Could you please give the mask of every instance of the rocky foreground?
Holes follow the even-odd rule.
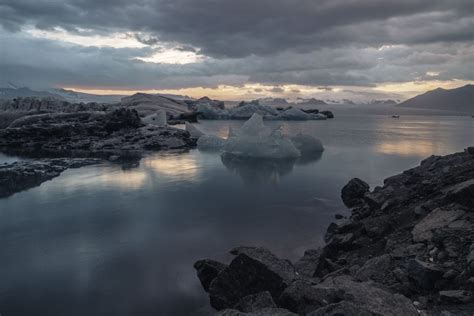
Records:
[[[230,252],[236,257],[228,265],[211,260],[201,260],[194,264],[203,287],[209,294],[211,305],[219,311],[218,315],[457,315],[474,315],[474,146],[464,152],[443,156],[432,156],[422,161],[419,166],[385,180],[383,187],[376,187],[372,192],[366,183],[358,179],[351,180],[342,190],[342,199],[352,212],[352,217],[330,225],[326,235],[326,244],[323,248],[306,251],[303,257],[295,263],[277,257],[267,249],[251,247],[237,247]]]

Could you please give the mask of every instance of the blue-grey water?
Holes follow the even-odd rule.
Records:
[[[347,214],[340,200],[340,189],[352,177],[361,177],[373,186],[382,184],[384,178],[419,164],[420,160],[432,154],[448,154],[474,144],[474,119],[468,117],[416,116],[394,119],[384,116],[338,116],[335,120],[282,123],[285,134],[308,133],[320,138],[326,149],[321,157],[288,163],[267,162],[235,163],[224,160],[216,153],[203,153],[195,150],[182,154],[154,154],[143,159],[137,168],[123,169],[120,165],[104,164],[66,171],[60,176],[37,187],[0,200],[0,314],[5,316],[24,315],[206,315],[211,313],[206,296],[192,268],[194,261],[202,258],[229,259],[227,251],[236,245],[255,245],[268,247],[278,255],[295,260],[305,249],[321,245],[325,229],[337,213]],[[200,124],[201,129],[223,136],[227,135],[229,123],[238,127],[243,122],[212,121]],[[17,158],[0,156],[0,162],[12,161]]]

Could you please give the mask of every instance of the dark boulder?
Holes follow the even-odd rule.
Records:
[[[286,260],[279,259],[268,250],[264,248],[240,247],[231,251],[232,254],[236,255],[228,267],[221,271],[215,279],[211,283],[209,289],[209,293],[211,305],[218,310],[234,307],[243,297],[261,292],[268,291],[274,299],[278,298],[287,286],[295,279],[296,275],[294,268],[290,262]]]
[[[473,302],[474,300],[474,293],[469,291],[463,290],[448,290],[446,291],[440,291],[439,294],[440,300],[446,303],[455,303],[453,304],[466,303]]]
[[[317,274],[322,268],[324,264],[324,253],[323,249],[309,249],[311,250],[306,250],[302,258],[295,262],[294,266],[297,273],[301,276],[311,278],[317,275]]]
[[[223,269],[228,266],[224,264],[213,260],[199,260],[194,264],[194,268],[197,270],[197,274],[200,281],[205,291],[207,292],[209,291],[209,287],[211,283]]]
[[[279,305],[293,312],[304,315],[330,303],[341,300],[343,292],[335,289],[316,287],[312,285],[309,281],[303,280],[297,280],[287,287],[278,300]]]
[[[357,205],[361,202],[365,195],[369,190],[370,186],[365,182],[357,178],[353,178],[344,186],[341,192],[341,197],[344,203],[348,207],[353,207]]]
[[[234,308],[240,311],[248,313],[251,312],[256,312],[259,310],[266,308],[277,308],[277,307],[271,295],[268,291],[258,293],[246,296],[241,299]]]
[[[297,314],[295,314],[285,309],[277,308],[263,308],[265,309],[261,309],[254,312],[247,313],[241,312],[235,309],[228,309],[221,311],[215,315],[218,316],[297,316]]]
[[[318,309],[313,312],[308,314],[308,316],[374,316],[379,315],[374,313],[360,306],[350,302],[346,301],[341,302],[327,305]]]
[[[432,289],[434,286],[436,281],[442,278],[444,271],[438,267],[434,264],[425,262],[418,259],[411,259],[407,265],[407,275],[419,288],[427,290]]]

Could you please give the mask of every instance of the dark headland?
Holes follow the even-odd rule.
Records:
[[[465,151],[445,156],[432,156],[422,161],[419,166],[386,179],[383,186],[369,190],[369,185],[359,179],[352,179],[342,190],[341,198],[352,213],[350,219],[344,219],[330,225],[325,236],[326,244],[323,248],[307,250],[302,258],[294,263],[277,257],[265,248],[253,247],[239,247],[230,251],[235,256],[229,265],[207,259],[196,262],[194,266],[204,289],[209,293],[210,303],[222,315],[431,315],[473,315],[474,305],[474,147],[469,147]]]

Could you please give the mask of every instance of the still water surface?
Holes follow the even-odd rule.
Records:
[[[283,163],[269,162],[234,163],[222,159],[218,153],[203,153],[195,150],[182,154],[157,154],[144,158],[136,169],[123,169],[120,165],[106,164],[65,171],[61,176],[38,187],[0,201],[0,313],[7,316],[22,315],[206,315],[211,313],[206,296],[199,284],[192,266],[194,261],[203,258],[228,260],[227,251],[236,245],[257,245],[267,247],[279,255],[293,260],[299,257],[305,249],[321,245],[325,229],[337,213],[347,214],[339,198],[341,187],[352,177],[361,177],[373,186],[382,184],[384,178],[416,165],[425,157],[434,154],[448,154],[474,144],[474,120],[469,117],[405,117],[394,119],[383,116],[352,117],[340,116],[333,120],[283,123],[283,130],[285,134],[308,133],[320,138],[326,149],[322,156],[307,160]],[[201,129],[226,137],[229,124],[238,126],[243,123],[214,121],[200,124]],[[0,156],[0,162],[11,161],[16,158]]]

